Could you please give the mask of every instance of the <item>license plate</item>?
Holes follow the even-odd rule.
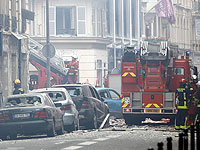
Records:
[[[145,114],[146,112],[153,113],[160,113],[160,109],[145,109]]]
[[[30,117],[30,114],[16,114],[15,113],[14,118],[26,118]]]

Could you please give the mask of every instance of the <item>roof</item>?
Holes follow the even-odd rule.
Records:
[[[32,96],[36,96],[47,95],[44,93],[25,93],[27,94],[23,94],[11,95],[6,98],[14,98],[25,97]]]
[[[90,84],[63,84],[59,85],[55,85],[52,87],[63,87],[67,86],[68,87],[75,86],[79,86],[80,87],[86,85],[90,86]]]
[[[35,89],[30,92],[32,93],[37,92],[50,91],[61,92],[59,91],[63,92],[61,91],[66,92],[66,89],[62,87],[59,88],[47,88]]]

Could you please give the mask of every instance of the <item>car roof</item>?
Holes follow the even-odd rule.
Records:
[[[59,85],[55,85],[52,87],[68,87],[75,86],[73,87],[77,86],[81,87],[82,86],[86,86],[84,85],[92,86],[89,84],[61,84]]]
[[[10,95],[6,98],[18,98],[22,97],[35,96],[43,96],[48,94],[44,93],[27,93],[25,94],[18,94],[14,95]]]
[[[98,87],[94,89],[99,90],[110,90],[108,89],[113,90],[115,89],[110,88],[102,88]]]
[[[57,88],[47,88],[35,89],[30,92],[37,92],[50,91],[61,92],[59,91],[64,92],[66,92],[66,89],[64,87],[61,87]]]

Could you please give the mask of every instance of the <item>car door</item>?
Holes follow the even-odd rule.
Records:
[[[68,103],[71,104],[71,111],[75,116],[78,120],[78,111],[75,104],[72,99],[68,92],[66,90],[65,92],[66,100],[68,100]]]
[[[107,91],[109,95],[109,97],[107,98],[105,98],[105,100],[107,103],[109,107],[110,112],[120,112],[121,114],[121,100],[120,96],[115,90],[111,89],[107,89]]]
[[[58,129],[59,128],[61,124],[62,114],[60,109],[56,107],[54,103],[50,97],[46,95],[45,97],[46,101],[51,108],[53,112],[53,115],[55,119],[55,128]]]
[[[89,88],[92,94],[92,98],[95,103],[96,106],[97,114],[96,113],[98,121],[102,122],[105,117],[105,113],[106,109],[105,111],[105,106],[104,102],[100,100],[100,97],[95,89],[91,86],[89,86]]]

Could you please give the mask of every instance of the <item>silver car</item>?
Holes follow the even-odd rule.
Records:
[[[79,114],[73,101],[72,100],[72,99],[68,92],[65,88],[45,88],[41,89],[36,89],[31,91],[31,92],[42,93],[48,93],[48,94],[52,99],[56,106],[56,107],[60,107],[63,113],[63,119],[65,130],[69,132],[71,131],[78,130],[79,128]]]

